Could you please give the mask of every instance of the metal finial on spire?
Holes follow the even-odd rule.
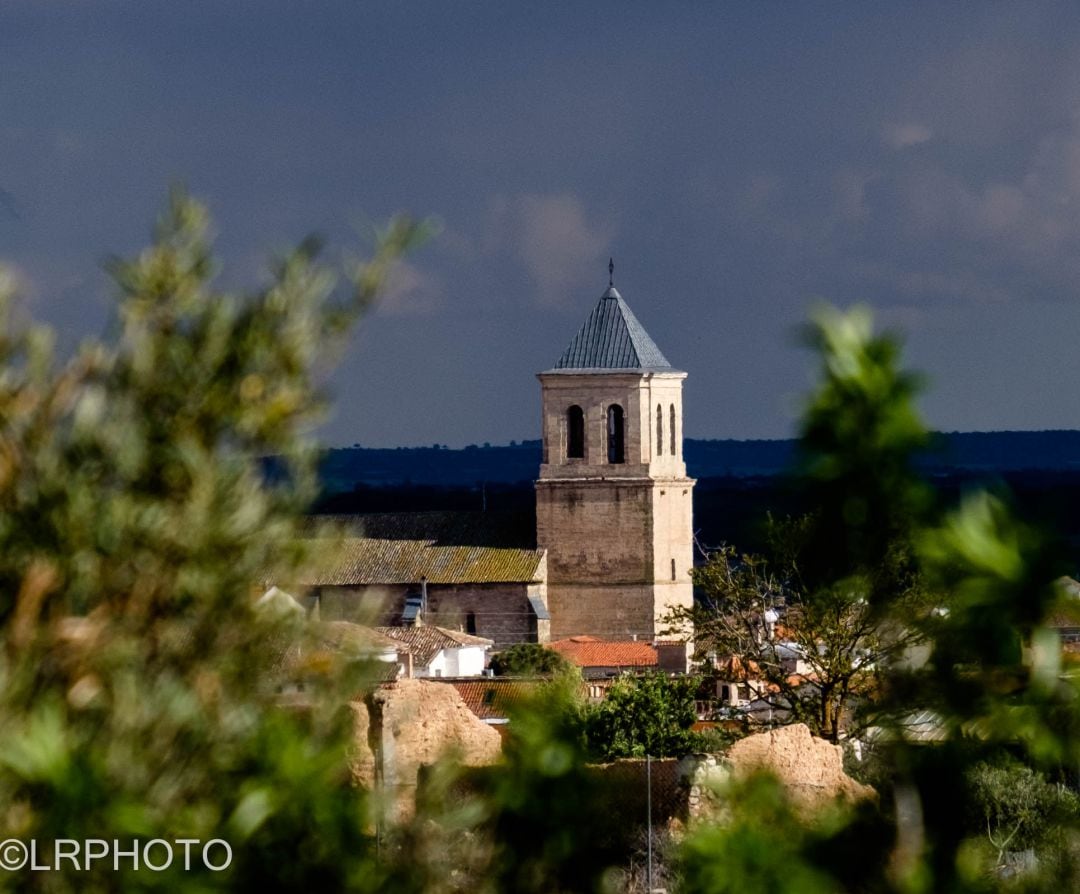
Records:
[[[609,257],[609,263],[608,267],[609,271],[609,288],[613,286],[613,275],[614,267],[613,258]]]

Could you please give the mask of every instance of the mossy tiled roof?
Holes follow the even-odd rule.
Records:
[[[543,551],[515,545],[511,530],[493,513],[465,512],[419,512],[325,517],[320,520],[339,533],[319,565],[303,582],[310,586],[355,586],[385,584],[418,584],[423,577],[431,584],[527,583],[539,580]]]

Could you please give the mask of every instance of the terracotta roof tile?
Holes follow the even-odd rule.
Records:
[[[604,641],[590,636],[580,636],[547,643],[547,647],[557,652],[579,667],[658,667],[658,654],[656,649],[651,643],[638,641]]]
[[[446,681],[448,685],[453,685],[468,707],[482,720],[490,720],[505,719],[513,705],[534,693],[537,686],[543,685],[545,681],[529,680],[509,680],[488,678],[480,680],[460,680]]]
[[[718,671],[724,675],[726,680],[737,682],[744,682],[761,679],[761,672],[759,664],[754,661],[744,662],[742,658],[733,654],[723,661],[718,663]]]

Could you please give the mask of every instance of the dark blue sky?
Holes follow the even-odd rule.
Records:
[[[616,285],[673,364],[688,371],[686,432],[693,437],[786,437],[811,365],[791,334],[815,299],[873,304],[881,321],[906,332],[910,362],[931,374],[924,407],[932,425],[945,430],[1080,428],[1080,64],[1080,9],[1068,4],[490,3],[5,0],[0,6],[0,255],[15,267],[36,314],[59,327],[67,344],[100,330],[110,302],[101,258],[141,247],[170,182],[183,179],[214,211],[227,283],[254,283],[270,255],[315,230],[331,238],[331,257],[357,244],[356,231],[401,209],[439,218],[442,234],[410,258],[385,303],[366,319],[333,381],[337,409],[322,433],[330,444],[460,444],[538,437],[538,372],[553,364],[605,287],[607,257],[616,256]]]

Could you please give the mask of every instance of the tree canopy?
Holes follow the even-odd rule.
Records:
[[[537,643],[520,643],[506,648],[493,656],[490,665],[492,671],[499,676],[548,676],[572,671],[574,667],[567,659],[554,650]]]
[[[305,635],[295,622],[264,617],[253,609],[253,586],[262,580],[292,581],[309,560],[297,535],[300,512],[315,493],[313,444],[304,433],[324,407],[317,367],[376,293],[392,261],[417,238],[417,226],[400,220],[382,234],[371,262],[353,270],[349,286],[318,260],[316,244],[308,242],[276,262],[268,286],[244,296],[214,287],[208,216],[201,205],[176,191],[156,228],[152,245],[133,259],[110,262],[118,302],[112,340],[86,342],[69,360],[55,357],[48,329],[17,327],[11,294],[0,296],[0,798],[0,839],[39,840],[46,861],[56,839],[151,840],[226,840],[235,856],[227,872],[175,864],[159,873],[137,868],[138,857],[77,872],[3,872],[0,891],[245,890],[378,889],[387,869],[376,862],[369,801],[350,786],[346,756],[353,730],[346,704],[361,682],[346,664],[329,659],[312,684],[320,694],[304,715],[279,710],[274,694],[283,646]],[[281,455],[289,474],[268,485],[259,458]]]
[[[699,681],[692,677],[673,677],[657,672],[620,677],[608,690],[603,700],[589,711],[586,724],[588,741],[591,752],[602,760],[611,760],[624,757],[653,757],[681,756],[700,749],[700,740],[690,729],[696,721],[695,693]]]

